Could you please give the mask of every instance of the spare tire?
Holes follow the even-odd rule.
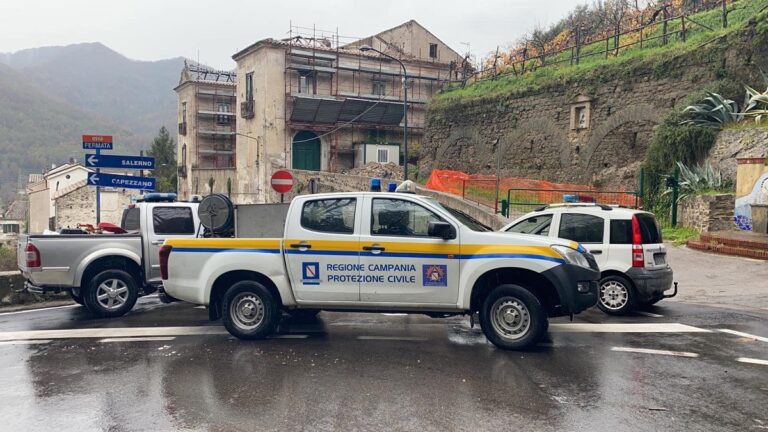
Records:
[[[219,234],[228,232],[232,230],[234,226],[234,206],[230,199],[225,195],[221,194],[212,194],[205,197],[200,203],[198,209],[198,214],[201,224],[208,230],[215,234]]]

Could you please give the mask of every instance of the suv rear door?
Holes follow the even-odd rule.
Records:
[[[606,266],[608,258],[608,240],[606,218],[601,215],[597,215],[589,213],[575,212],[561,212],[556,232],[558,237],[578,242],[593,255],[598,265],[601,269]]]

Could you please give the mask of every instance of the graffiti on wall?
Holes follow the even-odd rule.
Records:
[[[761,176],[756,182],[750,194],[737,199],[735,205],[734,221],[741,230],[752,231],[752,225],[751,204],[768,204],[768,173]]]

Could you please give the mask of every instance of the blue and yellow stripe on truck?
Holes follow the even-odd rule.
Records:
[[[280,254],[281,249],[280,239],[269,239],[265,240],[257,239],[219,239],[215,238],[207,239],[169,239],[164,243],[173,247],[173,252],[202,253],[236,252],[251,253]]]
[[[285,247],[285,254],[354,256],[402,258],[463,259],[533,259],[561,263],[565,262],[559,254],[548,246],[535,246],[492,244],[472,245],[402,242],[374,242],[386,250],[376,253],[361,250],[361,244],[370,242],[323,240],[303,241],[312,248],[304,250]],[[206,253],[231,252],[279,254],[281,249],[281,241],[276,239],[171,239],[165,243],[173,247],[173,252]],[[302,240],[285,239],[283,244],[287,245],[302,242]],[[577,242],[572,242],[574,248],[580,247]]]

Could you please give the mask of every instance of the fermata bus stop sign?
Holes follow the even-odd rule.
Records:
[[[113,137],[110,135],[82,135],[82,148],[88,150],[113,150]]]

